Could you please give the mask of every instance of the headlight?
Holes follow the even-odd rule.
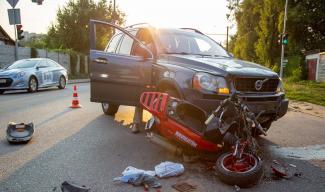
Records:
[[[193,82],[193,88],[199,90],[203,90],[216,92],[222,94],[229,94],[229,89],[227,85],[226,80],[222,77],[218,76],[214,76],[207,73],[197,73],[194,75]]]
[[[19,72],[15,75],[14,76],[15,79],[18,79],[24,77],[26,73],[22,71],[20,72]]]
[[[279,82],[277,88],[276,93],[279,93],[284,92],[283,84],[281,79],[279,79]]]

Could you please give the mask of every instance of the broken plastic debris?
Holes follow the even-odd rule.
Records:
[[[291,178],[294,176],[301,176],[301,173],[298,172],[296,168],[297,166],[292,164],[288,164],[288,165],[281,163],[275,160],[273,160],[273,164],[271,166],[272,171],[275,176],[282,178],[290,179]]]
[[[34,132],[34,124],[32,123],[27,124],[23,123],[18,123],[10,122],[7,127],[7,132],[6,130],[7,135],[7,139],[9,143],[19,143],[23,142],[26,143],[31,139]]]
[[[78,185],[71,182],[65,181],[61,184],[61,191],[64,192],[88,192],[91,190],[85,186],[78,186]]]

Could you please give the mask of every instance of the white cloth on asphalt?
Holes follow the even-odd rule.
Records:
[[[151,176],[155,176],[156,175],[155,171],[145,170],[140,169],[130,166],[128,166],[122,173],[123,177],[125,175],[138,174],[143,173]]]
[[[161,178],[168,177],[176,176],[181,175],[184,171],[184,167],[183,165],[179,163],[175,163],[167,161],[165,162],[163,162],[158,165],[155,166],[155,172],[157,176]]]
[[[145,184],[149,185],[149,186],[154,188],[161,187],[161,185],[158,181],[158,180],[155,176],[155,171],[147,171],[140,169],[134,168],[136,167],[128,166],[122,173],[122,175],[123,176],[114,178],[113,181],[121,181],[125,183],[130,183],[136,186],[142,185]]]

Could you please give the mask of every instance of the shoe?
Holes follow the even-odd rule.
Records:
[[[132,133],[133,133],[135,134],[139,132],[139,125],[137,123],[134,123],[131,125],[131,129]]]

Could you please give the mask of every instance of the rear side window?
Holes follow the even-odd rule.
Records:
[[[132,48],[133,42],[134,40],[130,37],[126,35],[125,35],[123,39],[120,47],[119,54],[123,54],[130,55],[131,50]]]
[[[106,48],[105,47],[105,51],[111,53],[115,53],[116,49],[122,35],[120,32],[119,34],[115,35],[108,44]]]
[[[47,61],[46,60],[42,60],[36,65],[39,67],[49,67],[49,65]]]
[[[58,67],[59,65],[55,62],[51,60],[47,60],[47,64],[51,67]]]

